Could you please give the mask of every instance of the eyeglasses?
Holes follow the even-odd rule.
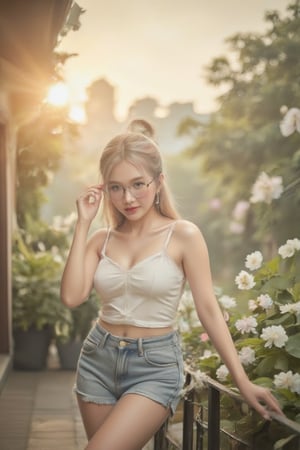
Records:
[[[108,185],[105,190],[108,194],[112,200],[120,200],[125,194],[127,189],[133,197],[137,199],[143,197],[147,192],[148,188],[154,180],[156,178],[153,178],[150,182],[146,183],[143,181],[135,181],[129,185],[130,186],[125,187],[121,184],[117,183],[113,183],[109,184]]]

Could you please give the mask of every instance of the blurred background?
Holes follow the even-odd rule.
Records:
[[[132,1],[128,4],[120,0],[107,3],[94,0],[82,0],[72,20],[78,23],[79,31],[69,33],[60,39],[56,49],[61,61],[56,67],[57,79],[49,89],[44,110],[44,122],[56,116],[56,123],[49,124],[50,135],[36,146],[41,170],[42,158],[52,158],[53,164],[44,171],[43,188],[38,201],[33,201],[32,190],[26,198],[25,183],[20,191],[19,216],[21,221],[25,210],[50,224],[58,216],[64,217],[75,211],[75,199],[83,187],[98,181],[98,163],[102,148],[112,135],[124,131],[131,118],[144,118],[153,124],[165,163],[165,169],[181,214],[199,225],[207,239],[216,283],[230,284],[248,251],[261,250],[266,258],[271,257],[278,245],[295,236],[299,229],[299,134],[295,133],[289,139],[280,132],[280,124],[285,114],[290,108],[299,106],[299,37],[297,31],[299,5],[297,1],[267,0],[246,3],[235,0],[203,2],[194,0],[183,1]],[[279,176],[283,192],[278,196],[251,201],[253,185],[263,171],[267,176],[262,189],[271,189]]]

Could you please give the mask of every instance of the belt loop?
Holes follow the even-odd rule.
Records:
[[[139,356],[143,356],[144,355],[143,346],[143,342],[142,338],[138,338],[138,354]]]
[[[102,349],[103,349],[108,338],[110,334],[109,332],[106,332],[101,341],[99,345],[99,348]]]

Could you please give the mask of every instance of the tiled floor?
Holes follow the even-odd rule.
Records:
[[[75,373],[71,371],[64,371],[57,369],[50,369],[45,371],[35,372],[11,371],[0,395],[0,450],[83,450],[87,442],[74,395],[72,391]],[[150,442],[143,450],[150,450],[154,447]]]
[[[53,450],[59,448],[66,450],[82,450],[86,442],[85,435],[78,412],[76,402],[72,392],[72,387],[74,380],[74,372],[55,370],[49,370],[38,372],[31,372],[11,371],[0,397],[0,450]]]

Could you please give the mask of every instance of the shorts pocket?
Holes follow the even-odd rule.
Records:
[[[174,366],[178,365],[177,356],[176,352],[174,348],[175,347],[165,347],[161,348],[157,348],[149,350],[144,351],[144,356],[147,363],[153,366],[159,367],[163,367]]]
[[[82,353],[85,354],[91,354],[98,348],[100,341],[101,340],[98,340],[94,337],[92,335],[88,335],[86,339],[84,341],[82,347]]]

